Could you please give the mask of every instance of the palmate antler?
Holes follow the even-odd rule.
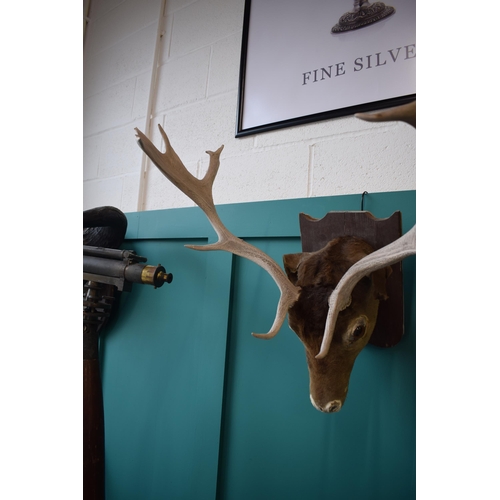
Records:
[[[328,301],[329,307],[321,349],[316,358],[321,359],[327,355],[332,340],[336,322],[339,313],[350,305],[352,291],[358,282],[364,277],[378,270],[396,263],[416,253],[416,226],[412,226],[414,227],[404,235],[393,242],[368,255],[351,266],[343,276],[330,296]]]
[[[416,225],[410,231],[392,243],[368,255],[350,267],[339,282],[329,298],[329,309],[325,326],[325,330],[320,351],[316,357],[318,359],[324,358],[327,354],[332,340],[336,322],[339,312],[348,307],[350,303],[352,290],[361,279],[375,271],[398,262],[411,255],[416,254]],[[354,115],[358,118],[368,121],[376,122],[393,121],[403,121],[416,128],[416,101],[376,113],[362,113]]]
[[[143,133],[135,128],[139,146],[165,176],[179,189],[197,204],[206,215],[218,236],[217,243],[202,246],[194,245],[186,245],[191,249],[203,251],[223,250],[251,260],[267,271],[279,287],[281,294],[274,322],[268,334],[252,334],[259,338],[272,338],[278,333],[286,317],[288,310],[298,299],[300,292],[300,288],[293,285],[279,265],[266,254],[259,249],[242,240],[229,232],[220,219],[216,211],[212,194],[212,188],[219,166],[219,158],[223,145],[215,152],[207,151],[210,157],[208,171],[203,179],[196,178],[189,172],[173,149],[166,134],[159,124],[158,127],[166,145],[166,153],[161,153]]]
[[[286,317],[288,311],[298,299],[301,289],[290,282],[281,267],[265,253],[230,233],[220,219],[216,211],[212,195],[212,188],[219,166],[219,159],[223,146],[214,152],[207,151],[210,157],[209,167],[204,179],[197,179],[185,167],[173,149],[166,134],[159,124],[158,127],[166,145],[166,152],[162,154],[140,130],[135,129],[139,145],[164,175],[179,189],[190,198],[203,210],[218,236],[218,242],[206,246],[187,245],[188,248],[205,251],[216,250],[223,250],[251,260],[267,271],[279,287],[281,294],[274,322],[268,334],[252,334],[259,338],[272,338],[278,333]],[[338,314],[350,304],[352,290],[363,277],[377,270],[400,261],[407,257],[416,253],[416,227],[391,244],[376,251],[359,261],[347,271],[329,298],[329,307],[321,349],[316,358],[323,358],[327,355],[332,339]],[[356,117],[369,121],[403,121],[416,127],[416,103],[409,104],[372,114],[357,114]]]

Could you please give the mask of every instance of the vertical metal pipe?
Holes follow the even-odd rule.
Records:
[[[148,137],[152,136],[151,130],[154,111],[154,107],[156,100],[159,62],[161,51],[161,44],[163,40],[166,3],[166,0],[162,0],[159,15],[153,63],[151,78],[148,101],[148,105],[146,117],[145,132]],[[137,211],[143,211],[145,208],[147,169],[149,159],[145,153],[143,153],[140,174]]]
[[[90,8],[90,0],[84,0],[83,7],[83,39],[85,39],[86,28],[89,20],[88,16]]]
[[[104,500],[105,496],[104,437],[104,415],[102,385],[99,361],[99,333],[108,320],[115,293],[114,287],[90,281],[85,284],[83,324],[83,500]]]
[[[83,390],[83,496],[84,500],[104,500],[105,496],[104,467],[104,418],[102,388],[100,369],[98,355],[98,325],[84,325]]]

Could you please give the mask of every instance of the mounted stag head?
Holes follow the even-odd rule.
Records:
[[[332,347],[324,358],[318,359],[317,354],[320,350],[329,307],[328,302],[330,296],[342,277],[351,266],[373,252],[373,248],[362,239],[347,236],[334,239],[319,251],[284,255],[284,267],[291,282],[302,289],[297,302],[289,309],[289,326],[297,335],[305,347],[310,379],[310,399],[315,408],[324,412],[335,412],[340,410],[347,396],[350,374],[357,356],[369,341],[377,320],[379,301],[387,299],[386,288],[386,279],[391,273],[391,267],[385,267],[363,278],[352,291],[350,305],[339,314],[332,341]]]
[[[379,300],[386,298],[385,281],[390,272],[389,266],[414,253],[414,230],[395,242],[374,252],[372,247],[362,240],[350,236],[337,238],[328,243],[323,249],[315,252],[284,255],[285,273],[277,263],[259,249],[231,234],[223,224],[216,211],[212,195],[212,188],[219,166],[219,158],[223,145],[215,152],[207,151],[210,157],[209,167],[204,179],[197,179],[184,166],[172,147],[164,130],[159,126],[160,132],[165,142],[166,152],[162,154],[140,130],[135,129],[140,147],[167,178],[198,205],[206,215],[218,236],[217,243],[203,246],[187,245],[192,249],[205,251],[223,250],[251,260],[266,270],[275,281],[281,293],[274,322],[268,334],[252,334],[259,338],[270,339],[278,333],[288,312],[290,325],[306,348],[306,355],[310,376],[310,395],[313,406],[323,412],[338,412],[344,403],[347,394],[350,374],[357,356],[369,340],[376,323]]]

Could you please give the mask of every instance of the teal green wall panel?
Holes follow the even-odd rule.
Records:
[[[387,350],[368,345],[356,361],[345,406],[339,414],[323,414],[314,409],[309,400],[307,368],[303,346],[286,323],[274,339],[262,340],[251,337],[251,332],[267,333],[274,319],[279,292],[273,280],[256,264],[223,252],[197,252],[184,248],[184,244],[213,242],[215,233],[197,207],[128,214],[129,224],[125,246],[148,258],[149,264],[163,264],[174,276],[173,282],[159,289],[135,284],[131,293],[123,293],[118,316],[102,336],[101,349],[106,435],[106,491],[108,500],[149,499],[324,499],[415,499],[415,256],[403,261],[405,296],[405,334],[400,344]],[[281,264],[283,254],[300,251],[298,215],[301,211],[318,218],[333,210],[360,210],[361,196],[354,195],[219,206],[220,217],[231,231],[267,252]],[[368,194],[364,208],[382,219],[401,209],[405,233],[415,222],[415,191]]]
[[[262,278],[249,261],[239,260],[233,293],[225,422],[222,451],[222,471],[219,484],[219,498],[244,500],[285,498],[298,500],[306,498],[365,499],[402,499],[414,497],[415,415],[415,394],[414,333],[407,320],[407,333],[399,345],[392,349],[381,349],[370,345],[360,354],[353,371],[348,398],[342,410],[338,415],[323,414],[314,409],[309,401],[308,378],[304,350],[294,333],[285,326],[276,338],[264,342],[248,336],[249,328],[256,321],[254,316],[266,316],[269,325],[273,317],[271,293],[263,293]],[[273,253],[278,255],[292,250],[290,244],[277,240],[273,243]]]
[[[107,498],[126,499],[150,499],[171,498],[214,498],[216,481],[227,326],[225,322],[206,320],[212,309],[222,310],[229,307],[230,256],[219,253],[187,252],[183,245],[192,241],[143,240],[129,243],[127,247],[148,258],[149,263],[161,263],[174,273],[174,282],[156,290],[151,287],[134,285],[132,292],[123,294],[118,320],[103,338],[103,385],[105,410],[106,482]]]

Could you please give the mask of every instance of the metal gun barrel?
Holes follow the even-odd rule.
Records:
[[[91,275],[95,275],[127,281],[131,283],[149,284],[155,287],[161,287],[165,282],[170,283],[172,280],[172,274],[166,272],[164,266],[153,266],[140,263],[131,263],[127,260],[116,260],[113,258],[104,258],[87,255],[83,255],[83,272]]]
[[[83,255],[90,256],[98,257],[117,260],[121,260],[128,259],[132,261],[139,262],[146,262],[147,258],[139,256],[134,252],[130,250],[126,250],[106,248],[100,247],[89,246],[83,245]]]

